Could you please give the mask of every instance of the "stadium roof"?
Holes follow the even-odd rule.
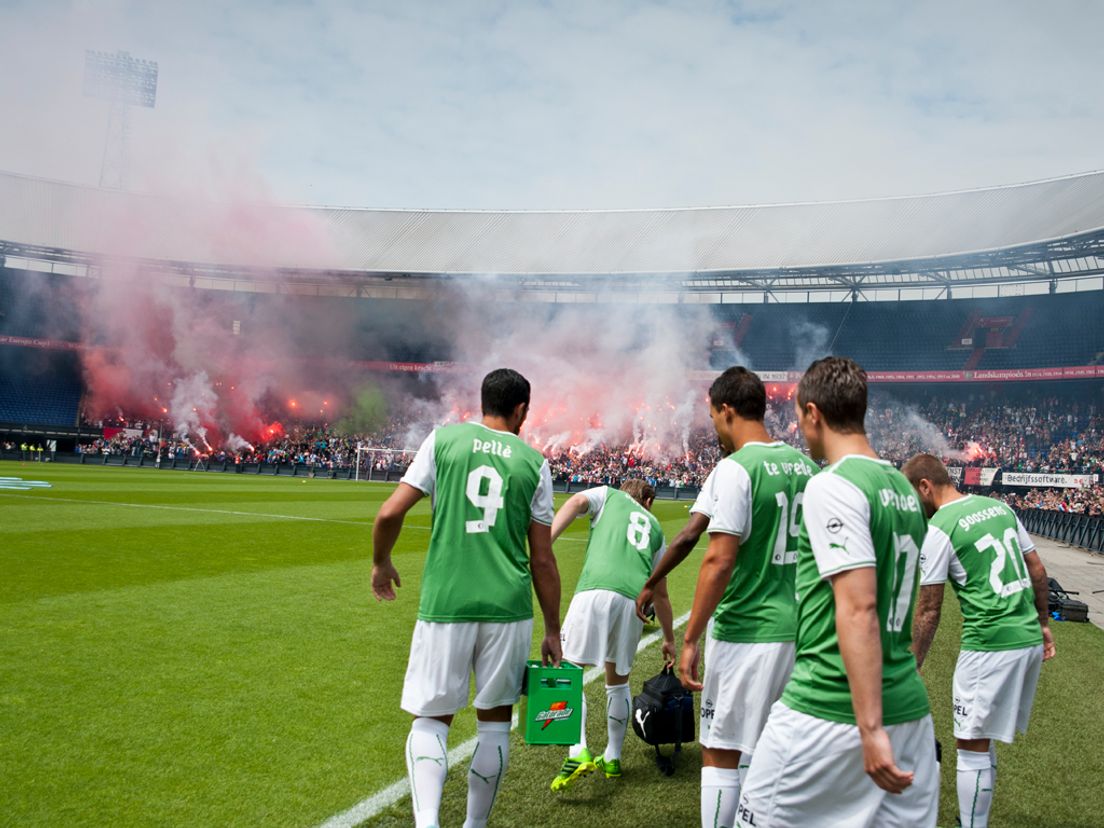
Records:
[[[864,293],[873,288],[946,288],[972,284],[1043,282],[1104,274],[1104,171],[1028,183],[929,195],[851,201],[708,208],[581,211],[466,211],[301,207],[169,199],[0,173],[0,254],[92,263],[103,257],[126,257],[215,278],[265,271],[347,283],[360,278],[410,279],[493,275],[532,290],[593,290],[596,284],[677,291],[781,293],[787,291]]]

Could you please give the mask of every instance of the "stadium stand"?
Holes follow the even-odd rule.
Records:
[[[75,426],[82,391],[80,370],[76,355],[72,353],[59,353],[19,347],[0,347],[0,423],[15,427],[28,426]]]

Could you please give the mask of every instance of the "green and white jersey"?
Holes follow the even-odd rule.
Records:
[[[709,534],[735,534],[740,540],[735,568],[713,618],[712,637],[717,640],[742,643],[787,642],[794,640],[796,625],[794,578],[803,494],[807,483],[818,470],[815,464],[795,449],[781,442],[768,443],[750,442],[719,463],[703,491],[711,495]]]
[[[532,521],[550,525],[553,518],[552,485],[549,467],[542,455],[514,434],[493,430],[475,421],[438,428],[427,437],[401,481],[433,497],[432,531],[423,576],[418,618],[430,622],[508,622],[532,618],[531,574],[527,550],[528,530]]]
[[[591,517],[591,528],[584,562],[575,593],[599,589],[613,591],[635,600],[666,549],[661,526],[655,517],[632,497],[618,490],[603,485],[582,492],[588,502],[588,513]]]
[[[713,507],[716,496],[715,489],[715,483],[717,467],[713,467],[703,484],[695,501],[689,510],[692,514],[697,513],[702,514],[706,517],[711,519],[713,514]]]
[[[796,578],[798,608],[795,667],[781,700],[792,709],[826,720],[851,724],[856,722],[846,670],[840,652],[836,628],[836,605],[831,580],[835,574],[858,568],[874,567],[877,587],[876,607],[881,638],[883,723],[889,725],[920,719],[929,713],[929,701],[910,648],[914,603],[919,584],[919,558],[925,532],[925,521],[917,495],[905,477],[886,461],[852,454],[831,465],[809,482],[804,497],[804,520],[800,538]]]
[[[1032,647],[1042,643],[1042,631],[1034,601],[1034,593],[1023,555],[1036,549],[1034,543],[1011,508],[997,500],[977,495],[966,495],[941,507],[931,519],[921,553],[921,585],[945,583],[949,576],[960,603],[963,617],[961,649],[975,651],[995,651]]]

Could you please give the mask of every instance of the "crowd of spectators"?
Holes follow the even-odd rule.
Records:
[[[867,429],[874,447],[886,458],[899,465],[919,450],[936,453],[953,466],[989,466],[1017,472],[1096,474],[1104,481],[1104,415],[1096,406],[1051,397],[1024,404],[935,400],[911,407],[875,398],[868,409]],[[241,463],[292,463],[325,469],[348,468],[357,462],[357,446],[368,449],[361,454],[362,471],[403,471],[423,434],[400,416],[371,432],[347,435],[332,425],[294,425],[257,444],[211,445],[173,435],[168,424],[153,424],[119,419],[103,425],[126,430],[81,441],[77,451],[95,454],[122,454],[149,459]],[[554,480],[579,485],[616,484],[627,477],[643,477],[654,485],[669,487],[698,487],[722,456],[711,427],[706,421],[673,451],[647,450],[639,444],[598,442],[575,448],[558,447],[546,452]],[[1104,488],[1097,486],[1086,489],[1038,490],[1006,496],[1015,505],[1099,514],[1104,506]],[[769,404],[765,423],[770,434],[795,446],[803,447],[791,401],[782,398]]]
[[[1015,509],[1039,509],[1097,516],[1104,515],[1104,485],[1097,485],[1078,488],[1046,489],[1032,489],[1023,494],[1012,492],[1005,492],[999,497]]]

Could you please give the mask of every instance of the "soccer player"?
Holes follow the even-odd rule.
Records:
[[[806,486],[796,572],[797,607],[796,658],[793,673],[758,742],[744,784],[737,822],[762,828],[799,825],[934,826],[938,807],[938,772],[929,702],[910,647],[913,609],[925,523],[919,499],[906,478],[871,448],[864,430],[867,395],[866,373],[855,362],[839,356],[814,361],[799,383],[796,395],[797,420],[813,458],[830,464]]]
[[[594,770],[601,770],[607,779],[621,777],[621,752],[632,705],[628,679],[644,623],[636,615],[634,599],[664,553],[664,539],[660,524],[651,512],[656,490],[641,479],[626,480],[619,490],[604,486],[589,489],[572,496],[556,513],[552,528],[553,543],[573,520],[584,515],[590,515],[590,531],[583,567],[562,628],[562,648],[564,660],[583,667],[604,665],[606,680],[607,745],[603,754],[594,760],[586,744],[586,701],[582,706],[582,742],[572,747],[550,789],[559,792],[578,778]],[[662,650],[669,663],[674,661],[673,615],[664,580],[655,587],[655,611],[663,632]]]
[[[482,380],[482,421],[439,427],[426,438],[401,482],[380,509],[373,526],[372,588],[377,600],[394,600],[400,579],[390,557],[406,514],[425,495],[432,497],[432,529],[423,577],[419,608],[400,706],[415,717],[406,744],[406,758],[417,828],[436,826],[447,766],[447,737],[454,714],[468,703],[470,677],[474,671],[478,742],[469,767],[466,828],[485,826],[507,766],[512,708],[518,700],[532,636],[532,588],[536,592],[544,617],[545,636],[541,648],[544,663],[560,663],[560,579],[551,547],[552,485],[547,461],[517,436],[529,411],[530,383],[516,371],[499,368]]]
[[[988,497],[959,493],[941,460],[929,454],[917,454],[902,469],[918,493],[930,521],[921,553],[921,586],[914,624],[913,647],[917,663],[921,667],[936,634],[948,575],[961,606],[963,618],[961,646],[953,681],[954,733],[957,745],[957,787],[961,825],[965,828],[985,828],[988,824],[996,777],[995,740],[1011,743],[1016,731],[1026,732],[1042,662],[1055,656],[1055,644],[1049,627],[1047,574],[1033,542],[1014,512],[1006,504]]]
[[[794,575],[803,491],[818,468],[794,448],[771,439],[763,423],[768,399],[761,378],[742,367],[731,367],[719,376],[710,387],[710,416],[727,457],[714,469],[712,486],[706,487],[709,542],[701,567],[680,660],[680,672],[684,687],[702,692],[700,742],[702,747],[701,822],[703,828],[734,825],[740,797],[741,757],[751,755],[773,704],[777,701],[793,667],[796,618]],[[700,640],[711,617],[710,652],[703,683],[698,681]]]

